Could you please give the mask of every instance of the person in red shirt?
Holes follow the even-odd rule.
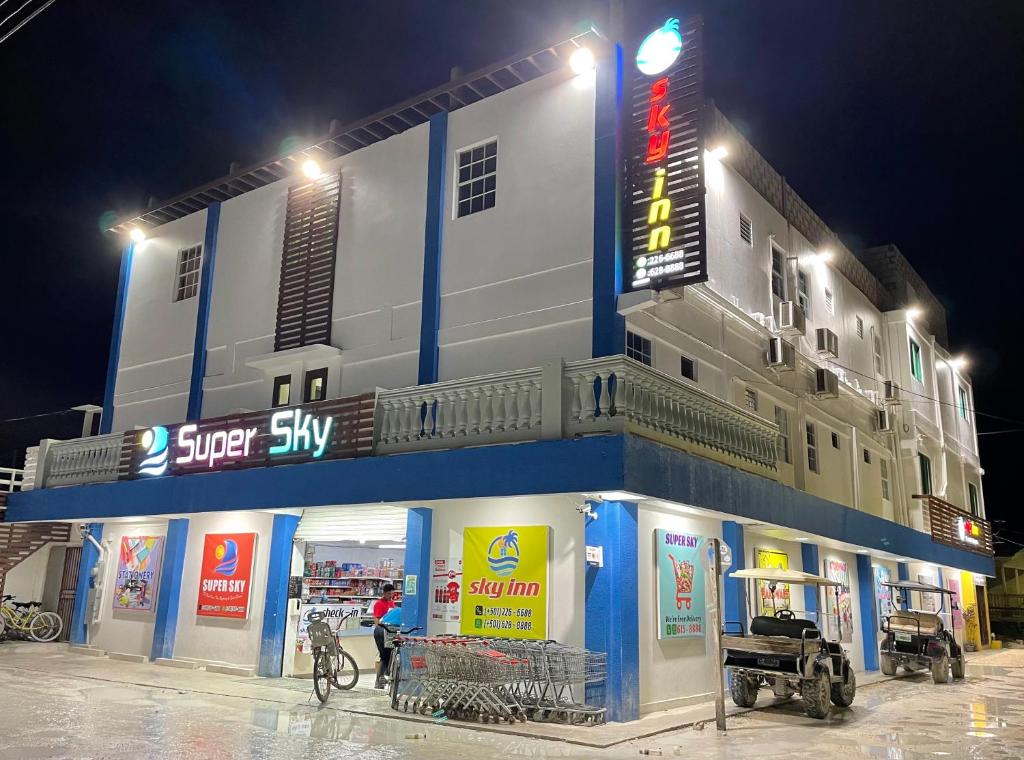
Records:
[[[382,618],[397,605],[393,602],[395,587],[389,582],[382,587],[382,597],[373,603],[372,612],[375,626],[373,635],[380,657],[375,685],[375,688],[381,689],[385,688],[385,677],[389,670],[390,661],[393,650],[385,647],[385,630],[381,624]]]

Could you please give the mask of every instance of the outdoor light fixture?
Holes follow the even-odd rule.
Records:
[[[808,541],[811,539],[808,537],[797,537],[797,541],[803,542]]]
[[[141,243],[146,240],[146,236],[145,232],[141,229],[136,227],[131,230],[129,234],[131,240],[135,243]]]
[[[833,252],[827,249],[822,251],[817,252],[815,256],[816,261],[823,263],[827,263],[832,260],[833,256]]]
[[[906,310],[906,316],[908,321],[913,321],[919,318],[923,314],[922,309],[915,307],[911,307]]]
[[[302,170],[306,177],[311,180],[317,179],[321,176],[322,172],[321,168],[317,161],[310,159],[302,163]]]
[[[954,369],[959,371],[965,369],[970,364],[967,358],[963,356],[958,356],[950,359],[948,363]]]
[[[717,160],[721,161],[728,156],[728,149],[721,145],[714,148],[709,151],[710,155]]]
[[[595,66],[595,61],[594,56],[590,49],[585,47],[580,47],[574,51],[570,57],[569,63],[572,71],[578,75],[584,74],[593,70]]]

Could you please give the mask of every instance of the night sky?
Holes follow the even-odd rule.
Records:
[[[330,118],[345,123],[444,82],[455,64],[469,71],[535,44],[559,38],[584,19],[606,27],[607,2],[569,0],[358,2],[295,0],[288,2],[133,2],[60,0],[0,46],[0,139],[5,150],[0,206],[4,268],[2,294],[6,333],[0,360],[0,418],[29,415],[102,400],[121,241],[101,231],[110,218],[142,209],[150,195],[164,199],[227,173],[230,162],[252,163],[326,131]],[[1019,386],[1024,370],[1020,351],[1022,179],[1024,175],[1024,2],[715,1],[702,3],[625,1],[627,17],[654,29],[668,16],[705,15],[708,95],[851,248],[896,243],[947,307],[952,350],[969,355],[981,430],[1024,428]],[[1024,433],[982,438],[988,514],[1017,520],[1012,477]]]

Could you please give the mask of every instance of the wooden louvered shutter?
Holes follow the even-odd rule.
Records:
[[[333,292],[338,231],[340,175],[334,174],[289,189],[279,287],[275,347],[277,351],[313,344],[330,342]]]

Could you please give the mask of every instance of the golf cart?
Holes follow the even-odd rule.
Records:
[[[726,621],[723,626],[722,646],[725,666],[731,677],[731,694],[734,702],[741,707],[754,706],[759,688],[771,688],[777,697],[788,697],[798,692],[803,699],[805,712],[809,717],[821,719],[830,715],[830,701],[843,708],[853,703],[857,684],[852,666],[839,642],[826,640],[816,622],[796,617],[791,609],[775,609],[775,589],[779,584],[808,585],[835,591],[838,603],[839,584],[824,577],[793,570],[763,568],[732,571],[733,578],[767,582],[771,593],[774,615],[752,615],[749,636],[742,622]]]
[[[885,635],[880,647],[880,669],[884,675],[894,676],[899,665],[910,673],[922,668],[930,668],[934,683],[946,683],[950,669],[954,680],[964,679],[965,667],[965,655],[962,647],[955,639],[955,626],[951,623],[948,630],[942,620],[945,597],[955,595],[950,590],[924,583],[908,581],[883,582],[882,585],[896,590],[899,603],[909,602],[909,592],[916,591],[922,594],[937,594],[939,598],[939,612],[907,609],[899,609],[884,617],[881,623],[881,630]],[[951,597],[950,605],[953,610],[957,608]]]

